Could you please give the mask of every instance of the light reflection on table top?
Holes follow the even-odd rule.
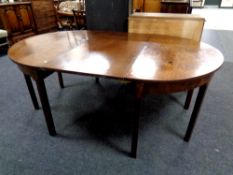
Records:
[[[22,65],[37,67],[47,69],[77,73],[82,73],[112,77],[124,79],[136,79],[150,81],[173,81],[189,79],[202,76],[216,71],[223,64],[223,56],[216,48],[204,43],[197,43],[189,40],[162,36],[133,34],[124,33],[104,32],[76,31],[71,31],[67,32],[60,32],[41,35],[37,36],[18,42],[9,49],[9,57],[15,62]]]

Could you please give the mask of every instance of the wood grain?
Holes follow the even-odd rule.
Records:
[[[133,117],[131,156],[136,158],[137,152],[139,125],[140,105],[144,94],[151,93],[169,93],[182,91],[200,87],[198,95],[185,136],[185,141],[189,141],[193,131],[208,84],[215,72],[220,68],[223,63],[223,56],[220,51],[207,44],[189,39],[168,36],[145,34],[110,32],[80,31],[65,31],[35,36],[21,41],[12,46],[8,51],[8,55],[11,60],[17,64],[23,73],[33,78],[36,82],[46,122],[50,135],[55,135],[56,132],[44,82],[44,78],[55,71],[79,74],[85,74],[91,76],[101,76],[133,81],[136,85],[135,93],[136,99],[136,113]]]
[[[37,27],[38,32],[41,33],[51,31],[56,31],[57,27],[56,15],[54,7],[54,3],[53,0],[31,0],[32,4],[33,11],[34,13],[35,20]]]
[[[93,75],[110,77],[114,78],[132,80],[136,80],[144,82],[170,82],[174,83],[202,78],[214,73],[223,64],[223,55],[215,48],[207,44],[180,38],[170,37],[169,36],[133,34],[128,33],[108,32],[71,31],[46,34],[37,36],[19,42],[9,49],[8,55],[13,61],[22,66],[66,72]],[[197,85],[193,84],[192,87]]]
[[[0,16],[4,26],[4,29],[8,31],[8,36],[10,43],[11,44],[18,41],[22,39],[36,34],[36,27],[34,19],[32,12],[31,2],[19,2],[17,3],[6,3],[0,4]]]
[[[160,12],[160,0],[133,0],[133,10],[135,11],[137,10],[141,12]]]
[[[180,37],[193,40],[200,41],[204,24],[205,20],[205,19],[196,15],[184,14],[174,14],[154,13],[135,13],[129,17],[128,28],[128,32],[131,33],[153,34],[172,36]]]

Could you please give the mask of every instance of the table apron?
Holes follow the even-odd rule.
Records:
[[[140,88],[141,93],[140,97],[143,94],[162,94],[173,93],[177,92],[190,90],[208,83],[211,79],[214,74],[214,72],[203,76],[192,79],[183,80],[179,81],[162,81],[148,82],[144,80],[135,80],[138,88]],[[18,64],[19,69],[25,74],[30,76],[35,80],[37,76],[37,72],[39,71],[43,73],[44,77],[42,78],[45,78],[51,74],[55,72],[56,71],[37,68],[27,66],[19,65]],[[90,77],[91,76],[101,77],[103,75],[91,75],[90,73]],[[118,78],[121,79],[125,79],[123,78]],[[70,74],[74,74],[76,73],[72,73]],[[116,77],[111,77],[114,78]]]
[[[212,73],[207,75],[193,79],[185,80],[181,81],[161,82],[142,82],[138,81],[137,84],[138,84],[137,86],[140,90],[144,92],[140,92],[142,96],[146,94],[166,94],[178,92],[191,90],[201,86],[209,83],[209,82],[213,76],[214,73]]]

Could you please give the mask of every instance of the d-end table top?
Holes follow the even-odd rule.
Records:
[[[8,54],[11,60],[19,65],[33,68],[83,74],[104,76],[108,77],[131,80],[131,79],[145,81],[161,82],[172,81],[179,81],[201,77],[212,73],[219,69],[224,60],[220,51],[213,47],[207,44],[179,38],[155,35],[131,34],[127,33],[111,32],[83,31],[64,31],[39,35],[23,40],[15,44],[9,49]]]

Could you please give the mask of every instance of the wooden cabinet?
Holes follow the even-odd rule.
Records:
[[[191,13],[192,11],[192,7],[191,7],[189,2],[185,3],[183,2],[181,3],[173,1],[174,2],[169,1],[167,2],[163,2],[162,0],[161,5],[161,10],[159,10],[163,13]]]
[[[1,4],[0,7],[0,16],[4,27],[8,32],[9,39],[11,43],[13,43],[19,40],[36,34],[36,26],[33,15],[31,3],[29,2],[23,2],[21,3]]]
[[[145,0],[144,11],[145,12],[160,12],[160,0]]]
[[[1,18],[0,19],[0,29],[4,29],[4,28]]]
[[[133,11],[140,12],[160,12],[160,0],[133,0]]]
[[[57,28],[56,13],[54,7],[54,1],[52,0],[31,0],[32,4],[33,11],[34,13],[34,17],[36,22],[37,28],[38,33],[41,33],[56,30]]]
[[[24,38],[34,35],[37,33],[42,33],[50,31],[54,31],[57,30],[56,13],[55,14],[54,4],[53,0],[32,0],[29,2],[24,2],[4,3],[0,3],[0,20],[1,18],[0,25],[2,24],[3,28],[8,31],[10,43],[13,43]]]

